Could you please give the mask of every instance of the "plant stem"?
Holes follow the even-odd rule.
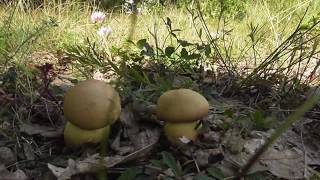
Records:
[[[316,95],[311,96],[308,100],[293,113],[288,117],[287,121],[283,123],[280,127],[276,129],[267,142],[258,149],[258,150],[249,160],[243,167],[239,173],[237,177],[240,178],[245,176],[248,171],[254,164],[258,159],[274,142],[291,126],[296,122],[309,110],[320,100],[320,95],[318,94],[314,94]]]

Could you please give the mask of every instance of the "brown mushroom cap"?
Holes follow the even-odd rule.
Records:
[[[160,119],[165,121],[178,123],[181,122],[191,122],[196,121],[201,119],[207,115],[209,110],[209,104],[207,100],[200,94],[192,90],[188,89],[173,89],[175,90],[170,90],[161,95],[158,100],[157,105],[157,115]]]
[[[96,144],[108,138],[110,131],[110,126],[106,126],[102,128],[92,130],[88,130],[82,129],[76,126],[69,122],[67,122],[67,123],[64,130],[64,140],[67,146],[80,146],[84,144]]]
[[[117,91],[110,85],[102,81],[92,79],[81,82],[70,89],[66,94],[64,98],[64,103],[63,108],[66,119],[75,125],[82,129],[96,129],[101,128],[113,123],[119,118],[121,109],[120,97]]]

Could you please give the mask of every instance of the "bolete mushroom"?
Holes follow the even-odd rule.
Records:
[[[67,122],[64,131],[64,140],[67,146],[78,146],[84,144],[90,144],[88,143],[94,144],[98,143],[108,138],[110,131],[110,125],[106,126],[102,128],[91,130],[82,129],[74,125],[70,122]]]
[[[193,141],[197,140],[198,129],[196,129],[198,122],[202,119],[208,114],[209,108],[209,104],[207,100],[202,95],[197,92],[190,89],[174,89],[166,92],[160,96],[157,102],[157,115],[159,119],[165,121],[164,132],[170,142],[174,144],[179,144],[183,137]]]
[[[110,128],[109,126],[113,124],[120,116],[121,108],[120,97],[118,93],[112,86],[108,84],[103,81],[93,79],[89,79],[79,83],[73,87],[65,94],[63,108],[64,114],[68,122],[65,127],[64,135],[66,143],[71,145],[74,144],[79,145],[83,143],[98,143]]]

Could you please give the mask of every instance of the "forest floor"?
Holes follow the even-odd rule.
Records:
[[[251,16],[240,22],[224,23],[217,32],[211,31],[218,23],[207,18],[202,19],[195,9],[193,16],[178,10],[168,10],[161,14],[160,18],[151,12],[138,16],[136,34],[130,42],[122,43],[130,32],[132,16],[124,14],[111,14],[107,25],[113,28],[107,39],[100,40],[95,34],[100,25],[89,23],[91,8],[86,6],[82,10],[83,14],[71,13],[79,9],[74,5],[64,9],[49,10],[17,11],[12,19],[0,21],[3,26],[0,32],[1,65],[0,70],[0,179],[118,179],[194,179],[198,180],[217,179],[238,179],[237,175],[250,162],[254,162],[242,178],[247,179],[320,179],[320,105],[318,100],[310,105],[314,96],[318,94],[319,76],[319,18],[308,24],[301,24],[297,27],[293,24],[282,25],[271,22],[265,26],[254,26],[256,20],[266,18],[267,23],[271,15],[253,17],[255,8],[251,8]],[[80,147],[69,147],[65,145],[63,132],[66,121],[63,111],[64,94],[72,87],[89,77],[112,84],[121,96],[121,114],[119,119],[113,126],[107,145],[107,151],[103,152],[103,144],[90,144]],[[178,147],[169,143],[163,132],[164,122],[158,119],[155,110],[158,97],[169,89],[188,88],[201,93],[209,101],[209,113],[202,121],[202,125],[197,140],[183,143]],[[249,161],[269,139],[276,140],[254,161]],[[270,29],[283,30],[281,36],[271,36]],[[279,14],[272,16],[288,22],[299,19],[292,15],[291,19],[281,18]],[[4,15],[8,7],[1,7],[0,16]],[[242,25],[246,22],[252,22],[251,26]],[[12,21],[10,27],[5,27],[8,21]],[[58,20],[52,20],[51,16],[57,16]],[[38,23],[49,17],[44,24]]]

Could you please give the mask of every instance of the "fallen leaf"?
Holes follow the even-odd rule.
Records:
[[[220,179],[218,180],[226,178],[225,176],[219,168],[213,166],[211,167],[210,167],[206,170],[209,174],[217,179]]]
[[[307,170],[306,172],[303,152],[297,148],[289,148],[283,145],[284,142],[280,140],[275,145],[270,147],[264,152],[260,158],[250,169],[248,174],[250,174],[261,171],[267,171],[271,172],[275,176],[287,179],[297,179],[295,178],[303,179],[308,178],[310,175]],[[235,175],[232,170],[242,167],[247,163],[249,159],[262,145],[265,141],[266,136],[261,136],[261,138],[254,138],[246,140],[244,144],[244,151],[237,154],[227,152],[225,156],[227,164],[222,162],[222,170],[226,170],[225,173],[232,173],[228,175]],[[233,166],[226,165],[229,163],[233,164]]]
[[[160,137],[160,130],[159,128],[155,128],[149,129],[151,128],[147,128],[142,131],[137,133],[138,134],[132,134],[132,137],[130,138],[134,145],[135,149],[140,149],[148,145],[149,144],[157,143]]]
[[[124,155],[134,151],[135,148],[134,147],[130,145],[126,146],[121,146],[120,140],[122,131],[122,129],[121,129],[117,132],[117,136],[114,139],[111,144],[111,149],[118,152],[116,153],[119,155]]]
[[[201,140],[205,142],[209,142],[213,144],[218,144],[220,141],[221,137],[220,133],[213,131],[209,131],[207,132],[206,132],[202,134],[202,138]]]
[[[221,149],[219,148],[215,148],[217,149],[199,149],[194,153],[195,159],[197,163],[200,167],[204,167],[217,162],[223,160],[223,153]],[[215,162],[212,162],[213,161]]]
[[[251,156],[252,155],[246,154],[248,153],[242,152],[237,154],[226,152],[225,153],[224,160],[222,161],[220,166],[219,167],[223,173],[225,175],[229,177],[230,176],[235,176],[241,167],[242,167],[247,163]],[[247,174],[250,174],[263,171],[267,171],[269,169],[266,167],[258,161],[259,162],[254,163],[252,167],[249,170]]]
[[[139,127],[138,122],[135,120],[133,112],[131,108],[130,109],[130,105],[129,105],[125,107],[121,110],[120,119],[121,122],[125,128],[137,131],[139,131],[138,129]]]
[[[12,163],[16,162],[17,158],[15,154],[14,154],[10,148],[6,147],[0,147],[0,162],[6,165],[8,165]]]
[[[249,141],[246,141],[244,144],[244,151],[248,153],[249,154],[254,154],[265,142],[265,140],[263,139],[253,139]]]
[[[120,120],[121,122],[125,128],[128,137],[132,143],[135,149],[140,149],[146,146],[146,145],[155,143],[159,140],[160,136],[160,128],[154,127],[156,128],[152,128],[145,124],[139,123],[135,117],[133,111],[130,106],[125,106],[127,107],[124,107],[120,115]]]
[[[23,147],[25,156],[27,160],[35,160],[36,157],[35,156],[34,150],[33,150],[32,146],[28,143],[23,143]]]
[[[308,166],[320,166],[320,138],[316,136],[314,137],[312,132],[312,128],[308,128],[305,125],[313,121],[309,119],[305,119],[299,122],[302,124],[297,123],[295,130],[291,129],[287,130],[279,139],[277,143],[277,149],[275,150],[280,150],[285,152],[287,150],[293,151],[292,154],[298,154],[303,157],[303,167],[302,164],[298,163],[303,169],[301,169],[302,173],[306,167],[308,169],[307,165]],[[309,177],[310,175],[308,171],[306,171],[305,177]]]
[[[0,174],[1,180],[27,180],[28,178],[24,172],[22,170],[18,169],[17,170],[13,172],[9,172],[2,163],[1,165],[0,163]]]
[[[142,169],[138,167],[131,167],[133,168],[129,168],[118,177],[117,180],[131,180],[133,179],[138,175],[142,173]]]
[[[179,137],[179,139],[182,143],[187,144],[191,142],[192,141],[184,136],[181,137]]]
[[[63,135],[63,127],[57,127],[56,129],[52,127],[43,126],[36,124],[27,124],[25,123],[20,125],[20,131],[29,135],[40,135],[44,137],[51,138],[59,137]]]
[[[183,173],[180,165],[176,160],[171,153],[164,151],[162,152],[161,152],[163,163],[165,164],[171,169],[175,176],[180,177],[184,174]]]
[[[60,78],[56,78],[51,82],[51,86],[59,88],[62,92],[67,92],[70,88],[74,86],[74,84],[69,80],[64,79]]]
[[[125,162],[141,158],[143,157],[151,151],[156,144],[156,143],[152,144],[151,144],[128,155],[124,156],[117,155],[108,157],[101,157],[97,154],[92,155],[83,160],[77,160],[69,159],[68,162],[68,166],[65,168],[58,167],[49,163],[47,165],[48,167],[52,172],[58,180],[64,180],[68,179],[72,176],[78,174],[84,173],[95,172],[103,168],[110,168],[115,166],[121,163],[125,163]]]
[[[178,75],[179,76],[175,76],[173,80],[172,87],[175,88],[190,88],[195,90],[199,90],[199,88],[198,84],[195,83],[191,78],[186,76],[182,76]]]
[[[266,165],[269,171],[274,175],[278,177],[289,179],[302,179],[306,178],[304,173],[305,171],[304,157],[302,153],[303,152],[297,152],[296,150],[292,149],[287,149],[283,151],[280,151],[273,148],[271,148],[263,155],[261,160],[259,161]]]

